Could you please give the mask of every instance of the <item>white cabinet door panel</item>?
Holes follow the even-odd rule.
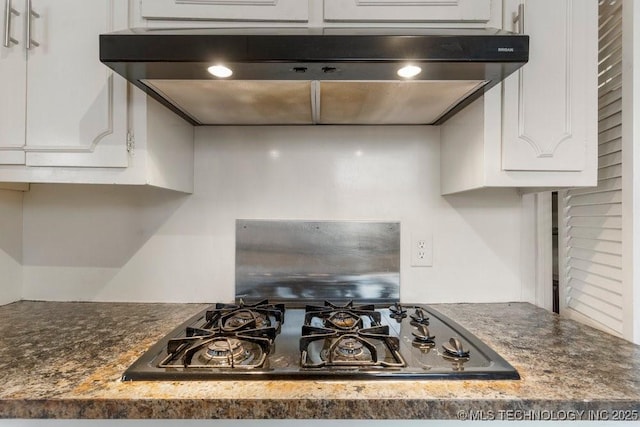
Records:
[[[0,26],[1,31],[0,52],[0,164],[25,164],[25,155],[23,149],[25,137],[26,57],[24,47],[24,29],[22,24],[24,15],[24,0],[5,0],[0,5],[0,13],[4,13]],[[9,17],[9,29],[5,26]],[[9,5],[13,11],[9,10]]]
[[[595,102],[591,95],[589,79],[595,78],[588,73],[595,70],[596,62],[591,64],[588,43],[598,43],[588,35],[594,32],[585,27],[589,21],[584,13],[588,10],[581,1],[567,0],[537,0],[525,3],[524,32],[530,35],[530,60],[524,67],[504,82],[503,117],[503,149],[502,166],[504,170],[543,171],[582,171],[586,166],[588,129],[585,125],[589,115],[589,103]],[[518,10],[519,0],[508,0],[505,20]]]
[[[490,0],[324,0],[324,20],[329,21],[365,21],[430,22],[487,22],[491,17]]]
[[[126,148],[127,118],[126,109],[126,82],[114,74],[99,61],[99,34],[125,28],[127,24],[127,0],[80,1],[74,0],[33,0],[33,8],[40,16],[32,18],[32,37],[39,45],[32,45],[28,51],[27,70],[27,95],[26,164],[33,166],[123,167],[128,166],[128,156]]]
[[[141,14],[144,19],[156,19],[217,20],[244,21],[295,21],[306,22],[308,18],[308,0],[303,0],[141,0]]]

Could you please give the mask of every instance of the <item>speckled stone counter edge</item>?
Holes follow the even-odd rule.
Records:
[[[455,400],[422,400],[406,399],[390,400],[386,399],[358,400],[343,399],[301,400],[250,399],[232,400],[201,400],[143,399],[139,400],[95,399],[53,399],[31,400],[16,399],[0,401],[0,418],[29,418],[94,419],[445,419],[456,420],[465,419],[470,412],[499,415],[508,411],[519,411],[535,418],[541,411],[558,414],[582,411],[586,414],[604,411],[610,414],[616,411],[640,411],[640,403],[636,401],[576,401],[468,399]]]

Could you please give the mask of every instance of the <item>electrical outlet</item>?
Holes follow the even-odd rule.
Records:
[[[432,236],[422,234],[412,239],[411,250],[411,266],[416,267],[430,267],[433,263],[433,245]]]

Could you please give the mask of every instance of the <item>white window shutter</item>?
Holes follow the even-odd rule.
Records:
[[[622,98],[622,0],[601,0],[599,4],[599,73],[598,108],[599,112],[598,185],[594,188],[571,189],[561,194],[564,215],[559,218],[564,221],[561,227],[564,246],[564,257],[560,264],[561,284],[561,314],[622,337],[623,328],[622,243]]]

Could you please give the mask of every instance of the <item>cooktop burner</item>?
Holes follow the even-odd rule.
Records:
[[[284,314],[284,306],[270,304],[265,300],[253,305],[241,304],[217,304],[204,313],[204,324],[186,326],[183,337],[169,338],[166,344],[166,355],[158,364],[158,368],[182,368],[186,369],[203,368],[226,368],[249,369],[263,366],[276,336],[280,332]]]
[[[323,305],[310,305],[305,308],[291,308],[265,300],[251,304],[217,304],[188,320],[152,347],[124,373],[123,380],[293,379],[520,379],[517,371],[498,354],[461,326],[432,308],[424,305],[397,304],[387,307],[349,303],[341,305],[327,302]]]
[[[354,307],[352,303],[345,307],[338,307],[328,302],[323,307],[307,306],[300,339],[301,359],[301,368],[352,367],[376,367],[381,369],[389,367],[405,367],[406,363],[398,351],[400,347],[398,337],[390,335],[389,326],[382,324],[382,317],[380,312],[376,311],[373,305]]]

